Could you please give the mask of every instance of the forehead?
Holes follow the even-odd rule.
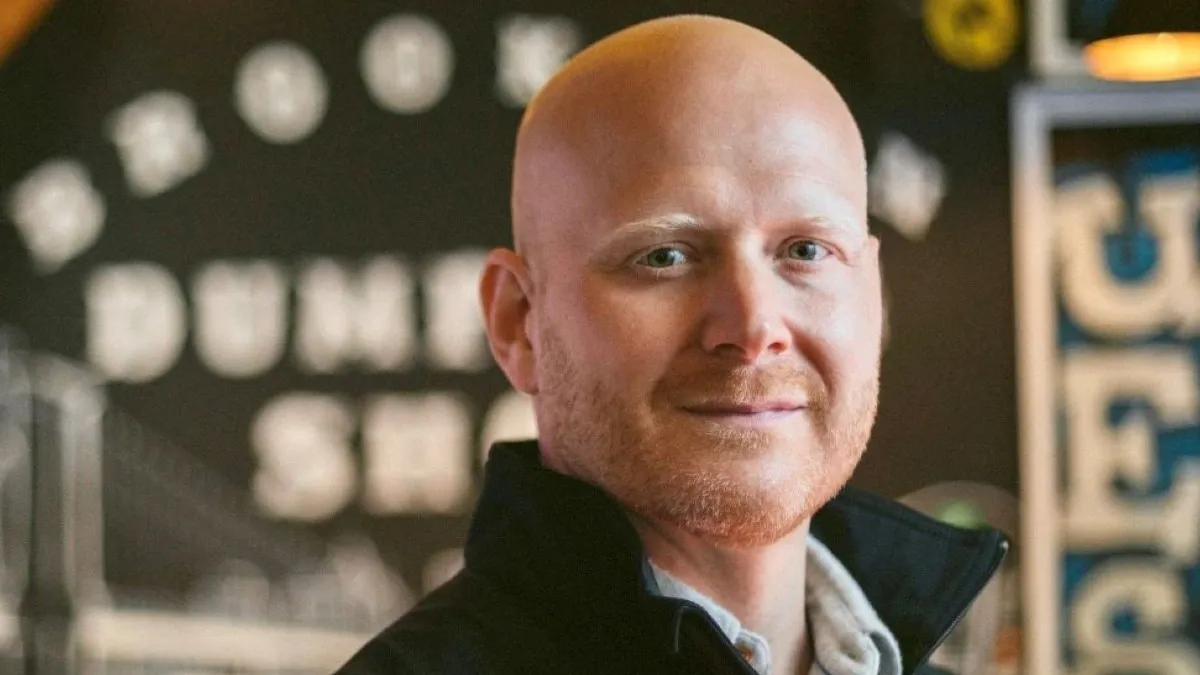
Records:
[[[812,218],[852,221],[865,231],[866,173],[861,141],[854,121],[838,95],[827,82],[735,68],[719,77],[707,75],[676,78],[622,71],[619,83],[612,71],[581,76],[567,92],[542,107],[540,132],[527,134],[525,148],[536,148],[517,164],[522,189],[515,203],[522,215],[533,214],[542,242],[577,247],[626,222],[677,212],[691,213],[706,223],[745,227]]]
[[[745,228],[808,220],[821,220],[851,229],[857,227],[865,230],[866,177],[859,146],[819,118],[790,115],[771,120],[753,116],[732,122],[708,119],[699,125],[676,119],[656,132],[609,148],[594,166],[592,212],[581,219],[581,235],[603,235],[606,231],[627,222],[678,212],[691,214],[707,225]]]
[[[610,230],[635,222],[658,222],[665,216],[684,214],[690,223],[708,229],[731,231],[736,230],[768,229],[805,223],[819,223],[849,232],[866,231],[863,205],[844,186],[821,177],[802,173],[761,170],[741,170],[721,165],[691,165],[658,172],[643,172],[638,181],[631,181],[614,189],[581,235],[588,236],[603,236]]]

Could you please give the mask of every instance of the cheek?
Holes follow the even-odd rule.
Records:
[[[585,284],[577,302],[566,309],[571,332],[584,345],[595,366],[606,370],[595,374],[599,377],[609,377],[623,384],[646,383],[648,387],[665,373],[691,332],[686,308],[694,304],[668,293],[638,292],[599,283]]]
[[[877,369],[881,343],[881,307],[879,298],[872,296],[868,289],[857,291],[822,294],[819,299],[809,298],[807,315],[799,321],[809,339],[805,341],[814,352],[809,356],[817,367],[825,371],[827,379],[836,387],[839,380],[857,381],[874,374]]]
[[[872,304],[867,298],[839,301],[829,314],[829,318],[825,323],[824,332],[826,340],[831,343],[845,345],[848,350],[869,355],[872,351],[871,347],[880,341],[881,333],[880,311],[877,306]]]

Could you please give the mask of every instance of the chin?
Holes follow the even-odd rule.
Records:
[[[808,461],[794,454],[767,447],[752,457],[723,462],[706,462],[699,456],[691,466],[680,466],[668,476],[661,476],[638,485],[627,505],[644,517],[674,526],[715,544],[735,548],[752,548],[773,544],[799,529],[842,485],[834,482],[818,461]]]
[[[692,519],[679,525],[695,536],[720,546],[738,549],[760,548],[774,544],[794,533],[811,518],[813,512],[804,507],[805,502],[759,504],[756,509],[743,511],[737,518]]]

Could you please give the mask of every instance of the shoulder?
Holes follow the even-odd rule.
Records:
[[[356,653],[335,675],[475,674],[504,674],[512,672],[533,672],[529,664],[522,663],[522,645],[534,645],[541,642],[529,613],[512,598],[476,576],[463,571],[448,583],[430,594]]]
[[[920,666],[915,670],[914,675],[957,675],[951,671],[927,663]]]

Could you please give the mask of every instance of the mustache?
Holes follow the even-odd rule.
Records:
[[[789,366],[774,366],[766,368],[749,367],[673,372],[660,383],[660,392],[673,403],[692,406],[714,403],[733,404],[760,402],[766,400],[785,400],[802,402],[806,407],[817,410],[827,408],[828,394],[823,382],[811,369]]]

